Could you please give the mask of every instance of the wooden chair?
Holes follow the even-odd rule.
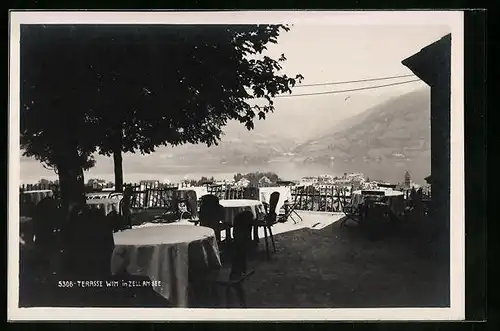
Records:
[[[131,213],[133,194],[133,189],[131,185],[127,185],[124,190],[123,196],[119,204],[119,214],[121,221],[117,225],[117,229],[132,228],[132,220]]]
[[[179,221],[186,217],[187,217],[189,221],[197,225],[199,224],[198,213],[197,198],[196,191],[192,190],[178,190],[177,193],[177,200],[179,215]]]
[[[291,205],[287,199],[285,202],[284,207],[285,213],[280,215],[279,214],[279,219],[278,221],[283,223],[289,220],[291,218],[295,225],[299,222],[294,218],[296,217],[301,221],[303,221],[302,217],[296,212],[296,209],[299,203],[298,203],[297,199],[297,195],[296,195],[293,203]]]
[[[221,241],[221,231],[226,230],[226,233],[229,233],[231,226],[224,221],[224,211],[223,207],[219,204],[219,198],[215,195],[210,194],[202,197],[201,200],[199,216],[199,226],[205,226],[211,228],[215,231],[216,238],[218,243],[222,242]]]
[[[243,286],[245,279],[254,274],[254,270],[248,269],[247,265],[248,245],[251,240],[251,233],[254,222],[252,211],[244,211],[236,216],[234,224],[234,239],[231,243],[231,263],[230,267],[226,267],[219,270],[202,281],[210,288],[215,289],[213,298],[219,302],[219,298],[217,288],[223,288],[225,293],[225,305],[228,309],[232,303],[232,293],[235,292],[241,308],[247,308],[245,292]]]
[[[266,251],[266,255],[267,259],[270,259],[270,254],[268,241],[268,237],[270,237],[274,252],[276,252],[275,242],[272,231],[272,226],[277,223],[277,215],[275,210],[279,200],[280,194],[279,192],[273,192],[270,197],[269,204],[264,204],[266,210],[266,214],[262,220],[258,220],[254,223],[256,228],[262,227],[264,231],[264,235]]]
[[[360,223],[360,217],[359,210],[357,206],[353,206],[352,203],[348,202],[347,199],[345,192],[343,194],[338,196],[341,211],[343,212],[345,216],[343,220],[341,221],[340,226],[341,227],[345,226],[348,220],[352,220],[358,224]]]

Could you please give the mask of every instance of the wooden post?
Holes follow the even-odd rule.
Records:
[[[325,196],[324,202],[325,200],[324,207],[324,211],[327,212],[328,210],[328,187],[325,187],[325,191],[324,191],[325,193],[324,198]]]
[[[309,205],[311,205],[310,210],[312,211],[314,208],[314,196],[315,192],[314,191],[314,187],[310,186],[309,188],[309,192],[308,193],[310,197],[311,204]]]
[[[334,192],[335,187],[332,184],[332,187],[330,187],[330,194],[332,198],[332,201],[330,203],[330,211],[333,212],[333,202],[335,201],[335,197]]]
[[[302,194],[304,189],[305,188],[301,187],[299,198],[299,204],[300,208],[298,209],[302,209],[302,204],[303,194]]]

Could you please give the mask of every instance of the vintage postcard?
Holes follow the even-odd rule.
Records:
[[[463,11],[298,11],[150,12],[10,11],[10,27],[8,277],[8,317],[9,321],[50,320],[183,321],[214,320],[289,320],[312,321],[339,320],[464,320],[464,244]]]

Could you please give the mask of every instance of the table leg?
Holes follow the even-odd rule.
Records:
[[[226,228],[225,232],[226,234],[225,238],[228,242],[232,240],[231,227],[227,227],[229,228]]]
[[[258,226],[254,226],[253,229],[253,240],[258,243],[259,241],[258,230]]]

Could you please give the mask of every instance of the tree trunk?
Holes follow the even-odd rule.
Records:
[[[78,161],[78,156],[72,157],[68,154],[61,163],[57,166],[59,177],[60,189],[62,204],[65,210],[68,211],[71,204],[75,204],[82,205],[86,203],[83,170]]]
[[[121,125],[115,131],[114,141],[113,156],[114,165],[115,179],[115,192],[123,192],[123,161],[122,157],[123,137],[123,129]]]
[[[118,148],[114,151],[113,156],[114,165],[115,181],[115,191],[118,192],[123,192],[123,162],[122,158],[121,145],[120,148]]]

